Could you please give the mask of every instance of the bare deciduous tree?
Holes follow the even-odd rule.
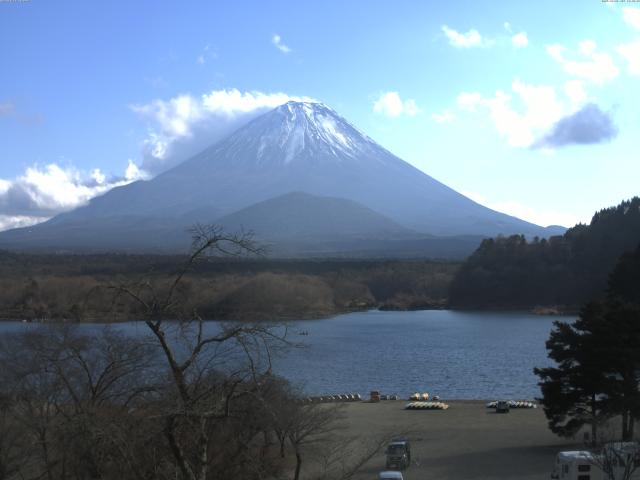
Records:
[[[314,480],[349,480],[370,460],[379,453],[392,437],[383,435],[377,437],[368,439],[352,436],[343,436],[334,438],[330,441],[321,446],[315,454],[320,463],[320,473]]]
[[[302,403],[290,384],[272,373],[272,356],[281,348],[289,348],[286,325],[204,322],[197,312],[189,311],[189,279],[193,268],[210,254],[233,255],[262,253],[249,234],[227,235],[219,227],[195,226],[192,252],[183,266],[165,282],[154,283],[144,278],[132,283],[109,284],[106,288],[115,307],[125,301],[136,304],[144,329],[131,336],[114,327],[104,329],[63,325],[30,329],[0,338],[0,479],[57,480],[113,479],[124,480],[207,480],[221,478],[264,479],[282,478],[289,467],[295,480],[300,478],[303,458],[315,459],[315,472],[324,480],[347,480],[380,447],[361,443],[340,433],[340,407]],[[268,452],[272,437],[277,438],[278,451]],[[295,456],[295,468],[291,468],[290,458]]]
[[[620,441],[620,432],[616,430],[610,422],[601,425],[598,437],[592,440],[589,446],[591,454],[590,458],[593,465],[603,472],[603,478],[609,480],[629,480],[634,477],[635,472],[640,468],[640,444],[636,441]]]
[[[313,404],[301,405],[290,414],[290,423],[287,429],[287,435],[295,455],[296,463],[293,479],[299,480],[301,471],[304,451],[312,446],[320,444],[325,444],[332,441],[335,437],[339,428],[338,420],[342,417],[342,410],[340,405],[325,405]]]
[[[126,296],[138,304],[143,314],[143,320],[157,342],[170,372],[172,389],[166,395],[173,400],[164,406],[161,415],[164,424],[163,433],[183,478],[190,480],[206,480],[212,463],[219,455],[214,440],[217,434],[231,423],[239,419],[235,408],[241,399],[254,397],[259,393],[262,381],[270,370],[270,349],[285,340],[286,330],[278,331],[269,325],[230,323],[208,329],[197,312],[184,312],[182,308],[181,287],[187,273],[199,262],[204,260],[211,254],[234,256],[248,253],[261,255],[262,249],[256,245],[251,234],[227,235],[220,227],[196,225],[192,231],[193,239],[191,254],[166,291],[158,292],[149,281],[110,286],[116,294]],[[252,438],[241,439],[236,446],[246,450]],[[215,378],[210,374],[217,371]]]
[[[24,478],[97,478],[105,475],[121,464],[122,456],[114,447],[111,435],[104,435],[108,431],[113,434],[124,425],[131,409],[144,403],[155,390],[152,348],[138,340],[129,338],[109,328],[89,335],[82,335],[73,327],[58,326],[46,328],[39,328],[4,337],[0,345],[0,367],[3,393],[10,399],[7,407],[13,427],[18,428],[23,437],[22,451],[28,460],[23,462]]]
[[[13,417],[12,402],[8,395],[0,392],[0,479],[9,479],[18,477],[23,469],[25,465],[29,463],[30,450],[27,447],[27,437]]]

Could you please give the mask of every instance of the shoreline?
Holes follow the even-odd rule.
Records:
[[[234,322],[257,323],[285,323],[289,322],[330,319],[335,317],[354,313],[378,312],[407,312],[430,311],[446,311],[496,313],[504,314],[509,312],[520,313],[526,313],[543,317],[553,316],[566,317],[574,317],[579,314],[579,310],[567,309],[558,309],[554,307],[528,307],[524,308],[504,307],[476,308],[456,307],[449,305],[438,305],[400,308],[383,304],[375,307],[345,309],[329,313],[312,312],[307,315],[282,315],[274,317],[260,316],[253,318],[240,318],[232,319],[228,318],[216,319],[205,318],[204,322]],[[67,319],[51,319],[17,318],[0,314],[0,323],[11,322],[42,324],[112,324],[138,322],[143,320],[132,318],[109,319],[105,318],[95,318],[79,320]],[[165,319],[165,321],[176,321],[173,319]]]

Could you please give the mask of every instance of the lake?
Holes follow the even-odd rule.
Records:
[[[398,394],[403,398],[416,391],[436,394],[445,399],[508,399],[533,398],[540,394],[532,368],[551,364],[546,355],[545,342],[555,320],[571,321],[571,317],[540,316],[521,312],[468,312],[445,310],[398,312],[369,311],[342,315],[327,319],[291,322],[293,340],[305,344],[302,348],[293,349],[274,361],[274,371],[300,385],[308,395],[336,394],[357,392],[364,396],[374,389],[386,394]],[[0,333],[30,328],[30,324],[15,322],[1,322]],[[116,325],[131,334],[147,333],[143,325],[134,322]],[[296,332],[309,332],[301,336]],[[97,327],[86,325],[88,329]]]

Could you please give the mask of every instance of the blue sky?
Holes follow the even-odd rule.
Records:
[[[519,2],[283,2],[161,2],[17,0],[0,2],[0,216],[0,228],[32,223],[77,206],[112,187],[143,177],[149,178],[223,136],[246,120],[288,99],[308,97],[326,103],[385,147],[433,177],[488,206],[542,224],[588,222],[593,212],[639,193],[640,161],[638,157],[640,81],[640,4],[603,2],[599,0]]]

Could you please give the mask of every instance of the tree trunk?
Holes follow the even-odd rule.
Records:
[[[205,418],[200,418],[200,437],[198,443],[198,457],[199,469],[198,480],[206,480],[208,471],[208,447],[207,422]]]
[[[171,451],[184,479],[189,480],[196,480],[195,476],[190,467],[183,452],[178,443],[174,434],[175,425],[173,417],[168,417],[164,433],[169,445]]]
[[[628,441],[628,412],[625,408],[622,413],[622,440],[624,441]]]
[[[41,445],[43,456],[44,463],[48,480],[53,480],[52,466],[49,455],[48,445],[48,441],[46,437],[46,430],[41,429],[39,432],[39,438]],[[63,469],[62,473],[61,478],[65,478],[66,474],[65,473],[64,467],[67,463],[63,461]]]
[[[263,436],[263,444],[260,450],[260,458],[265,458],[269,453],[271,443],[270,441],[269,434],[266,430],[262,432]]]
[[[595,446],[597,441],[597,421],[598,423],[597,415],[596,398],[595,394],[592,394],[591,403],[591,412],[592,416],[591,429],[591,441],[590,439],[591,446]]]
[[[296,449],[296,454],[295,452],[296,458],[296,465],[294,477],[294,480],[299,480],[300,470],[301,472],[302,457],[300,451]]]
[[[285,458],[285,445],[286,439],[287,438],[283,437],[279,439],[280,447],[280,456],[281,458]]]

